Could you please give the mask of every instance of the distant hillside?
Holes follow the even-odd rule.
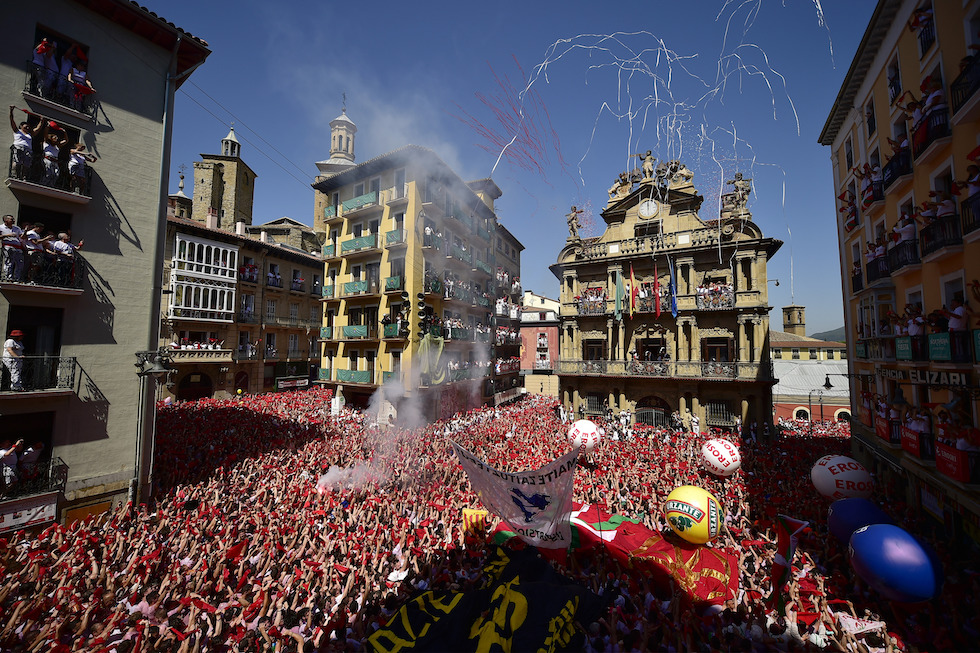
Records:
[[[846,334],[846,326],[842,326],[838,328],[830,331],[811,334],[810,337],[821,340],[839,342],[845,342]]]

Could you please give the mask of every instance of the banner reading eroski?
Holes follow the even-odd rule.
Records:
[[[474,489],[486,507],[512,526],[517,535],[531,545],[544,548],[565,548],[569,546],[571,535],[569,518],[572,511],[572,492],[578,451],[573,451],[537,470],[511,473],[497,470],[475,456],[464,448],[453,442],[457,456]]]

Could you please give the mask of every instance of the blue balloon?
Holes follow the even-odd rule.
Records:
[[[900,602],[913,603],[930,600],[939,594],[943,580],[941,565],[937,559],[910,534],[897,526],[889,524],[877,524],[859,528],[852,534],[849,544],[849,557],[855,572],[883,597]]]
[[[849,542],[852,533],[863,526],[875,524],[894,524],[893,520],[870,500],[863,498],[846,498],[835,501],[830,507],[828,515],[828,525],[832,534],[844,543]]]

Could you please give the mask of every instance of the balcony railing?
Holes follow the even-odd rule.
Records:
[[[340,328],[344,339],[372,339],[377,337],[377,331],[376,327],[368,325],[350,325]]]
[[[935,459],[937,471],[946,476],[961,483],[980,484],[980,452],[960,450],[953,446],[947,445],[941,442],[936,442],[936,455]]]
[[[259,275],[257,270],[253,268],[240,268],[238,276],[238,280],[242,282],[257,284],[259,280]]]
[[[26,156],[16,150],[11,145],[8,169],[8,180],[24,182],[40,187],[35,190],[42,191],[46,188],[54,189],[77,197],[73,198],[62,195],[56,195],[79,203],[86,203],[91,197],[92,179],[93,173],[91,167],[84,165],[73,172],[69,168],[68,164],[49,160],[40,153]]]
[[[341,253],[351,253],[364,250],[373,249],[378,247],[378,234],[370,234],[353,238],[341,243]]]
[[[928,355],[930,361],[937,362],[967,363],[972,361],[970,337],[970,333],[965,331],[951,331],[928,334]]]
[[[852,293],[860,292],[863,288],[863,274],[859,271],[851,275],[851,279]]]
[[[309,358],[309,350],[292,349],[287,351],[287,358],[291,360],[305,360]]]
[[[579,361],[556,361],[556,369],[561,374],[573,375],[632,376],[645,376],[669,378],[705,378],[721,380],[732,380],[737,379],[759,381],[770,381],[773,377],[771,366],[767,367],[759,363],[745,362],[662,361]]]
[[[930,19],[919,27],[918,36],[920,55],[920,59],[924,58],[936,39],[935,28],[935,23]]]
[[[980,193],[976,193],[961,202],[960,206],[962,222],[962,233],[965,235],[971,233],[980,227]]]
[[[885,190],[899,178],[906,175],[910,175],[912,171],[911,164],[911,157],[908,149],[903,149],[896,153],[884,166],[882,172],[883,179],[882,183]]]
[[[9,283],[22,284],[25,290],[29,290],[33,287],[45,287],[78,290],[82,289],[88,267],[85,260],[77,251],[73,257],[56,256],[49,253],[3,246],[0,250],[0,283]]]
[[[31,95],[41,98],[46,101],[85,115],[90,119],[94,119],[98,108],[98,102],[96,94],[88,89],[83,89],[70,82],[67,77],[33,63],[32,61],[26,61],[26,78],[24,92]]]
[[[283,287],[283,283],[281,278],[272,277],[267,275],[266,282],[266,286],[272,288],[277,288],[281,289]]]
[[[325,207],[324,212],[324,220],[330,220],[338,216],[337,210],[337,206],[330,205]]]
[[[453,246],[450,252],[450,256],[455,259],[468,264],[472,264],[472,252],[465,250],[458,246]]]
[[[332,339],[333,335],[333,327],[327,326],[321,326],[319,332],[319,338],[323,340],[327,340]]]
[[[331,368],[324,368],[322,367],[318,369],[317,379],[320,381],[331,381],[331,372],[332,372]]]
[[[316,296],[321,296],[322,290],[322,285],[318,283],[312,283],[310,290],[310,294]]]
[[[406,232],[402,229],[395,229],[386,233],[385,240],[385,244],[389,247],[406,243]]]
[[[52,492],[64,492],[67,481],[69,468],[60,457],[54,457],[50,459],[22,465],[15,483],[3,490],[1,499],[8,500]]]
[[[372,371],[368,370],[348,370],[338,369],[336,372],[338,382],[351,383],[370,384]]]
[[[168,352],[172,363],[176,365],[185,364],[229,363],[233,360],[233,350],[229,349],[193,348],[189,348],[172,349]]]
[[[253,361],[259,359],[259,351],[253,347],[240,346],[237,350],[235,350],[232,356],[234,361]]]
[[[432,247],[437,249],[442,250],[443,244],[443,238],[437,235],[433,234],[423,234],[423,247]]]
[[[404,278],[399,275],[387,277],[385,280],[385,287],[384,285],[385,292],[395,292],[404,290]]]
[[[446,340],[469,341],[473,339],[470,329],[453,327],[449,327],[445,329],[445,336]]]
[[[167,313],[167,318],[178,320],[197,320],[223,322],[233,322],[236,314],[232,311],[223,311],[198,308],[177,306],[168,308]]]
[[[474,296],[474,300],[473,300],[475,304],[489,309],[491,303],[490,299],[481,295],[477,295],[479,296]]]
[[[932,433],[915,431],[903,425],[900,428],[901,445],[904,450],[920,460],[929,461],[935,460],[935,448],[934,439]]]
[[[933,111],[926,117],[913,134],[913,139],[912,143],[914,156],[917,160],[936,140],[946,137],[950,135],[949,120],[949,114],[947,109],[938,109]]]
[[[896,360],[905,361],[925,361],[929,360],[928,351],[928,343],[926,335],[917,335],[915,336],[900,336],[895,338],[895,356]]]
[[[489,275],[493,275],[490,265],[478,259],[475,259],[475,268]]]
[[[404,338],[408,336],[409,332],[407,321],[403,321],[400,329],[398,323],[390,324],[383,324],[383,338]]]
[[[330,285],[328,286],[322,286],[322,297],[327,298],[333,298],[335,293],[335,285]]]
[[[336,254],[336,246],[333,244],[322,245],[322,257],[326,259],[327,258],[333,258]]]
[[[956,215],[936,217],[930,224],[923,227],[920,231],[920,235],[922,256],[925,257],[945,247],[962,245],[962,237],[960,229],[960,217]]]
[[[535,360],[533,369],[538,370],[553,370],[553,364],[551,360]]]
[[[876,436],[882,440],[892,445],[901,446],[901,421],[897,419],[891,419],[875,413],[874,418],[874,427]]]
[[[303,280],[299,280],[293,279],[290,284],[290,290],[297,292],[305,292],[305,283]]]
[[[890,271],[888,257],[880,257],[867,262],[866,266],[867,276],[867,280],[869,284],[881,279],[890,278]]]
[[[342,202],[342,212],[346,214],[347,213],[378,204],[378,191],[373,191]]]
[[[0,371],[0,391],[22,391],[26,392],[48,390],[74,390],[77,362],[75,357],[55,356],[23,356],[14,361],[14,365],[8,366],[6,360]]]
[[[705,294],[698,294],[696,303],[698,310],[724,310],[733,309],[735,304],[735,296],[733,291],[723,291],[721,292],[709,292]]]
[[[899,242],[891,249],[887,253],[888,265],[891,272],[895,273],[902,269],[903,267],[920,263],[918,244],[916,239]]]
[[[606,312],[606,300],[580,300],[578,303],[578,315],[604,315]]]
[[[364,294],[368,292],[369,285],[367,280],[362,280],[358,281],[353,281],[344,283],[343,290],[344,295],[353,295]]]
[[[950,86],[950,91],[952,110],[954,115],[969,101],[980,87],[980,58],[975,56],[970,59],[968,64]]]

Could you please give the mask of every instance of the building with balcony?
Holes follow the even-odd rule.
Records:
[[[614,187],[601,216],[607,227],[597,238],[579,238],[576,215],[568,215],[570,236],[551,269],[560,281],[560,355],[557,367],[562,402],[577,415],[598,416],[608,410],[631,410],[639,421],[666,426],[675,410],[686,418],[697,414],[702,426],[731,428],[739,417],[744,423],[772,421],[771,387],[774,381],[769,357],[768,328],[767,263],[783,243],[764,236],[746,208],[748,190],[740,175],[735,177],[736,192],[724,195],[720,219],[704,221],[697,214],[703,200],[692,182],[694,173],[676,161],[654,168],[651,157],[644,165],[644,172],[635,171]]]
[[[353,158],[356,126],[344,113],[331,123],[331,158],[317,164],[314,229],[323,243],[324,273],[323,301],[325,318],[320,335],[322,361],[318,381],[343,393],[347,401],[363,406],[376,388],[393,379],[400,383],[401,396],[418,398],[426,415],[437,417],[485,403],[502,403],[521,393],[519,355],[520,243],[497,222],[493,203],[502,193],[490,178],[465,182],[436,155],[426,148],[410,145],[357,164]]]
[[[182,177],[178,192],[169,197],[162,321],[160,344],[170,350],[171,365],[175,370],[167,382],[166,394],[185,401],[205,397],[229,397],[239,390],[252,393],[309,387],[319,365],[318,339],[322,322],[323,264],[313,229],[287,217],[253,227],[251,210],[255,177],[240,159],[241,150],[233,131],[222,142],[222,155],[203,155],[214,166],[195,165],[194,201],[184,194]],[[224,170],[239,170],[229,177],[236,182],[212,183],[212,177]],[[222,219],[221,210],[235,212],[236,222]],[[209,189],[220,189],[221,199],[209,197]],[[199,189],[201,170],[209,171]],[[199,200],[208,210],[197,210]],[[214,210],[224,203],[228,208]]]
[[[838,219],[838,226],[851,387],[854,451],[882,481],[907,491],[908,502],[945,524],[950,537],[976,546],[980,539],[980,478],[969,471],[980,469],[977,432],[978,364],[980,357],[980,332],[974,328],[976,314],[955,315],[962,301],[980,303],[976,279],[980,278],[980,232],[975,216],[980,197],[975,170],[980,121],[980,1],[957,3],[880,0],[818,140],[830,148],[835,197],[854,206],[840,208],[852,220]],[[864,195],[859,189],[867,182],[854,171],[866,162],[883,167],[878,189]],[[907,28],[911,13],[925,4],[932,17]],[[905,106],[908,99],[923,100],[922,108]]]
[[[5,241],[0,262],[0,317],[5,339],[12,330],[22,330],[26,356],[21,373],[22,392],[14,392],[6,370],[0,379],[0,437],[44,443],[43,454],[23,483],[7,489],[0,500],[0,533],[61,518],[70,520],[126,500],[128,492],[148,486],[153,403],[141,401],[150,379],[137,377],[135,352],[157,349],[160,287],[174,92],[210,54],[206,43],[132,2],[116,0],[95,3],[70,0],[55,0],[22,6],[5,3],[0,11],[5,37],[0,45],[0,87],[4,106],[15,105],[14,119],[32,126],[54,122],[73,146],[80,141],[97,159],[78,174],[70,174],[67,149],[46,166],[39,149],[26,158],[11,151],[0,194],[0,214],[11,214],[19,228],[44,223],[39,234],[64,232],[83,247],[69,256]],[[56,42],[56,61],[67,57],[70,50],[84,52],[96,93],[78,95],[61,79],[31,65],[31,51],[44,37]]]
[[[521,374],[524,378],[524,385],[526,392],[558,397],[558,377],[555,372],[559,359],[559,302],[525,290],[520,322],[521,344]]]

